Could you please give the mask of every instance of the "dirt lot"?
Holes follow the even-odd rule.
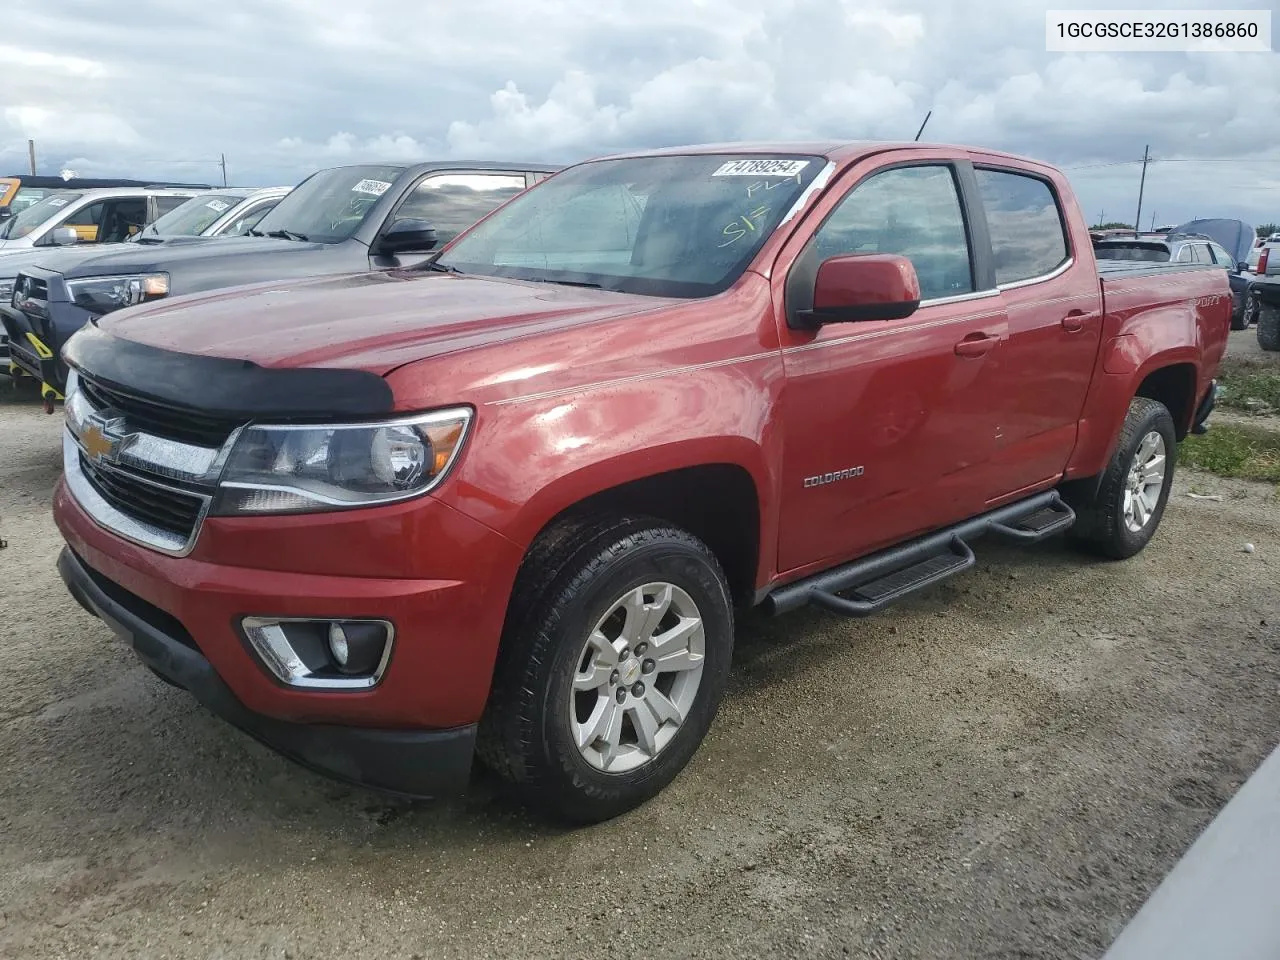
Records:
[[[732,689],[710,738],[684,776],[649,806],[601,827],[567,833],[530,818],[481,778],[463,803],[410,805],[331,783],[277,758],[153,677],[67,596],[53,568],[59,542],[46,508],[58,465],[59,422],[28,399],[0,403],[0,601],[0,956],[229,958],[846,956],[888,958],[1097,958],[1175,860],[1280,738],[1280,507],[1274,486],[1182,473],[1162,529],[1147,552],[1122,565],[1088,561],[1056,545],[1024,551],[983,542],[977,569],[869,622],[847,622],[816,612],[742,624]],[[1188,497],[1191,487],[1224,495],[1223,502]]]

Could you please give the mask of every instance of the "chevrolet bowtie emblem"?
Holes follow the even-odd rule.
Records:
[[[80,434],[80,442],[87,457],[92,461],[99,461],[113,452],[116,446],[116,442],[105,434],[99,425],[91,422],[84,427]]]

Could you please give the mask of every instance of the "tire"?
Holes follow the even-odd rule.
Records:
[[[1248,299],[1246,296],[1245,300],[1238,309],[1233,308],[1230,321],[1230,329],[1234,331],[1246,330],[1250,324],[1250,319],[1248,313]]]
[[[1246,295],[1243,313],[1243,321],[1245,330],[1252,324],[1256,322],[1260,303],[1257,297]]]
[[[1280,305],[1260,303],[1258,308],[1257,331],[1257,338],[1259,346],[1265,351],[1280,351]]]
[[[1138,397],[1131,401],[1114,454],[1102,476],[1095,495],[1086,503],[1071,503],[1078,516],[1069,538],[1091,552],[1114,559],[1125,559],[1139,553],[1151,539],[1159,525],[1171,490],[1176,460],[1176,440],[1173,420],[1166,406],[1154,400]],[[1157,443],[1152,437],[1157,437],[1164,457],[1157,493],[1153,482],[1145,485],[1141,499],[1133,493],[1136,476],[1132,471],[1148,454]]]
[[[670,783],[692,758],[714,719],[727,682],[733,647],[733,609],[726,577],[711,550],[693,535],[655,519],[609,517],[577,522],[541,539],[526,558],[512,598],[489,701],[480,725],[477,750],[481,760],[509,783],[526,803],[557,819],[581,825],[611,819],[647,801]],[[670,650],[661,656],[671,669],[663,671],[652,655],[666,636]],[[623,601],[643,597],[628,615]],[[694,616],[701,619],[701,630],[691,625]]]

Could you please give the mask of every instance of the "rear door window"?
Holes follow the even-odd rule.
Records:
[[[1047,276],[1068,260],[1069,245],[1061,212],[1056,196],[1048,183],[1036,177],[1004,170],[977,168],[975,174],[990,233],[997,283],[1002,285]]]
[[[820,261],[838,255],[874,253],[902,255],[912,262],[919,280],[923,299],[935,299],[965,294],[974,290],[970,250],[955,177],[949,166],[927,165],[891,169],[874,174],[854,187],[818,230],[812,240]]]

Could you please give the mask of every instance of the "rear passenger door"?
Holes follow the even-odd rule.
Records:
[[[1068,224],[1081,221],[1078,212],[1069,220],[1058,187],[1049,176],[1030,170],[985,164],[975,159],[975,179],[990,240],[996,281],[1009,322],[1009,341],[999,355],[993,400],[999,404],[995,426],[995,454],[990,463],[989,502],[1053,479],[1062,473],[1075,446],[1079,422],[1100,342],[1102,324],[1100,283],[1090,257],[1076,253],[1091,241],[1082,229],[1074,234]]]

